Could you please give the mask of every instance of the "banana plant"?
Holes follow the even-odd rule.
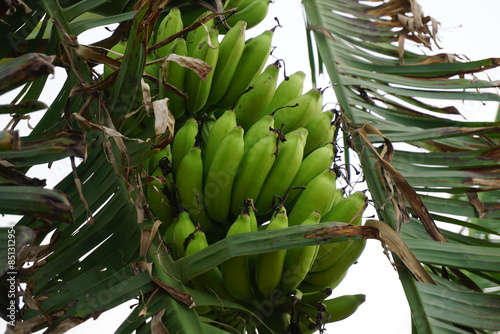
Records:
[[[433,28],[434,19],[423,15],[417,1],[389,1],[370,4],[360,1],[303,0],[311,49],[319,54],[320,61],[314,64],[313,69],[324,67],[329,75],[345,121],[344,127],[351,149],[346,154],[358,157],[379,218],[400,236],[431,275],[433,281],[424,283],[401,264],[401,259],[395,256],[398,272],[411,309],[413,333],[482,333],[500,329],[500,298],[498,294],[499,224],[500,181],[498,177],[499,118],[492,122],[474,122],[453,117],[461,113],[456,107],[437,107],[439,100],[476,101],[500,101],[500,96],[487,88],[498,89],[498,83],[474,79],[474,74],[499,66],[498,58],[463,61],[446,54],[429,55],[409,51],[412,46],[430,47],[436,37]],[[454,228],[445,228],[443,223],[451,224]]]
[[[314,63],[314,69],[324,65],[330,77],[345,120],[342,126],[346,139],[346,162],[356,151],[380,220],[355,227],[322,222],[320,227],[304,226],[235,235],[175,262],[161,241],[167,227],[151,218],[142,189],[143,162],[152,154],[151,146],[160,148],[171,140],[171,127],[159,134],[152,121],[135,139],[123,137],[120,126],[134,112],[147,120],[150,115],[139,107],[147,95],[140,84],[147,61],[147,45],[160,15],[177,5],[194,18],[206,10],[197,3],[161,1],[68,1],[15,1],[2,17],[2,62],[36,51],[49,57],[38,57],[46,67],[46,59],[67,70],[67,78],[58,95],[25,142],[30,143],[25,150],[0,150],[0,156],[12,165],[0,168],[2,198],[39,204],[38,211],[27,213],[17,224],[22,247],[17,258],[34,265],[19,271],[25,304],[17,313],[16,331],[27,333],[39,330],[60,334],[127,301],[137,301],[126,320],[119,327],[116,333],[212,333],[241,332],[246,324],[237,319],[252,319],[262,333],[281,331],[273,316],[259,315],[251,305],[218,298],[187,283],[233,257],[339,241],[375,238],[384,241],[393,253],[412,312],[414,333],[486,333],[500,328],[498,286],[500,279],[499,216],[498,137],[500,122],[471,122],[454,120],[447,116],[459,113],[455,108],[437,108],[425,99],[500,101],[499,95],[480,91],[497,87],[496,83],[471,79],[473,74],[499,65],[497,58],[470,62],[448,62],[445,55],[426,56],[406,50],[409,43],[429,44],[433,37],[427,18],[422,17],[414,1],[390,1],[370,6],[358,0],[303,0],[312,50],[318,50],[320,64]],[[34,194],[23,190],[37,182],[22,175],[31,166],[54,161],[71,156],[73,170],[51,191],[38,187]],[[24,87],[16,106],[3,106],[4,113],[24,114],[44,107],[38,101],[49,75],[40,71]],[[117,61],[105,56],[102,47],[109,49],[125,36],[129,40],[118,72],[101,81],[95,80],[94,65],[101,63],[117,68]],[[86,30],[111,23],[120,24],[111,37],[89,46],[79,45],[76,36]],[[228,326],[214,327],[214,320],[198,314],[204,306],[222,309],[218,323],[226,321]],[[22,211],[1,200],[1,213]],[[441,222],[458,226],[460,232],[442,229]],[[2,92],[12,89],[12,82],[2,81]],[[46,205],[47,192],[59,202]],[[405,245],[392,241],[396,230]],[[413,149],[400,149],[399,143],[410,145]],[[417,258],[408,262],[409,254]]]

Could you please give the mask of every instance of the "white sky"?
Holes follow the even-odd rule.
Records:
[[[410,334],[410,312],[400,283],[396,273],[383,253],[379,241],[369,240],[365,251],[358,264],[354,266],[339,287],[334,290],[333,296],[346,294],[365,293],[366,301],[352,317],[327,326],[329,333],[344,333],[355,334],[359,333]],[[444,49],[440,51],[467,55],[472,61],[488,57],[500,57],[500,44],[498,40],[500,3],[496,0],[480,0],[475,2],[463,0],[419,0],[425,14],[435,17],[441,23],[440,38]],[[302,10],[299,0],[276,0],[271,6],[267,21],[248,32],[248,36],[258,33],[275,25],[273,17],[278,17],[283,28],[276,30],[273,45],[277,47],[272,55],[285,60],[288,74],[301,70],[309,74],[309,68]],[[112,333],[128,313],[128,309],[120,308],[103,314],[97,321],[89,320],[69,333],[91,333],[98,329],[100,333]],[[487,117],[480,103],[467,102],[458,106],[461,112],[474,119],[491,120],[491,111]],[[68,171],[67,166],[57,165],[51,169],[39,172],[39,177],[65,175]],[[52,88],[44,94],[44,101],[49,104],[58,89]],[[492,80],[500,80],[500,70],[491,71]],[[0,103],[10,103],[5,95],[0,97]],[[56,72],[55,77],[49,80],[56,82],[61,73]],[[0,127],[5,125],[4,118],[0,118]],[[323,78],[324,86],[327,86],[327,79]],[[5,325],[0,322],[0,329]],[[28,131],[20,134],[25,136]]]

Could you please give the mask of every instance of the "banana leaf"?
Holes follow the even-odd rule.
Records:
[[[440,101],[500,101],[500,96],[486,89],[499,87],[497,82],[474,79],[472,75],[500,65],[499,57],[472,61],[462,61],[445,54],[428,55],[412,51],[417,46],[430,48],[435,38],[434,19],[423,15],[420,6],[415,1],[392,1],[372,3],[357,1],[303,0],[309,37],[320,56],[320,63],[311,59],[313,71],[325,67],[345,118],[352,148],[346,155],[358,158],[380,219],[400,234],[403,240],[432,274],[435,284],[418,282],[408,270],[399,270],[399,276],[412,311],[413,333],[479,333],[500,329],[500,314],[498,288],[498,235],[500,228],[498,200],[500,192],[498,154],[499,122],[472,122],[456,118],[461,113],[455,106],[436,107]],[[496,292],[486,293],[484,287]],[[402,263],[396,255],[396,263]]]

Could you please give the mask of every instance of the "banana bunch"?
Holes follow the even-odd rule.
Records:
[[[364,193],[358,192],[346,196],[336,186],[336,174],[331,168],[334,158],[334,144],[332,140],[306,154],[306,145],[311,132],[317,131],[310,120],[296,123],[302,126],[284,133],[283,126],[276,128],[276,113],[262,115],[245,131],[236,111],[229,109],[218,115],[199,119],[190,116],[178,129],[172,141],[164,151],[153,156],[147,165],[147,171],[153,180],[147,192],[150,209],[155,218],[166,222],[165,241],[175,259],[187,256],[213,243],[236,234],[286,228],[290,226],[316,224],[332,221],[359,224],[367,202]],[[249,305],[264,301],[277,293],[288,296],[305,295],[311,300],[313,294],[335,288],[344,278],[348,270],[360,256],[365,246],[365,241],[346,241],[322,245],[293,248],[266,253],[232,258],[191,281],[194,286],[225,299]],[[327,315],[334,311],[326,309],[326,294],[322,293],[323,299],[314,304],[302,302],[295,307],[286,305],[289,326],[299,326],[304,330],[328,322]],[[330,124],[331,112],[315,110],[326,122]],[[203,316],[220,318],[215,309],[207,309]],[[307,97],[308,104],[318,108],[318,103]],[[313,93],[308,92],[294,97],[292,101],[302,101],[297,97]],[[309,113],[306,107],[301,109],[303,113]],[[155,199],[160,194],[161,200]],[[292,316],[301,313],[300,317]]]
[[[335,157],[335,137],[334,112],[323,109],[323,95],[320,89],[304,90],[305,74],[299,71],[280,79],[281,62],[268,62],[274,30],[267,30],[253,38],[245,39],[246,31],[262,20],[269,5],[269,0],[230,0],[223,3],[224,9],[237,8],[231,16],[213,18],[183,35],[177,34],[193,21],[201,19],[210,13],[199,9],[187,15],[186,6],[172,9],[160,20],[150,42],[151,47],[145,72],[148,85],[156,85],[157,99],[168,99],[169,109],[176,121],[173,139],[162,149],[153,147],[142,171],[147,217],[163,222],[159,230],[174,260],[199,252],[218,241],[242,233],[258,233],[300,225],[311,225],[334,221],[359,225],[367,202],[366,197],[361,191],[346,196],[337,186],[337,176],[332,167]],[[277,308],[276,315],[291,332],[295,327],[309,333],[330,321],[337,321],[351,314],[365,300],[363,295],[340,297],[333,302],[327,299],[365,249],[365,241],[346,241],[235,257],[191,280],[192,287],[215,295],[222,300],[240,303],[249,309],[278,295],[287,296]],[[198,312],[208,319],[228,325],[240,323],[241,331],[250,330],[251,324],[241,324],[238,311],[212,307],[199,307]],[[122,124],[123,133],[141,134],[137,118],[129,117]],[[113,58],[119,60],[127,46],[125,41],[113,48]],[[109,77],[115,68],[109,67],[104,69]]]

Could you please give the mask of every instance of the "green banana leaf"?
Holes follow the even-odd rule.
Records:
[[[498,87],[498,83],[473,79],[473,74],[498,66],[500,62],[498,58],[469,61],[444,62],[446,55],[427,55],[409,51],[411,45],[430,46],[434,38],[431,18],[422,16],[417,6],[405,1],[371,3],[360,1],[303,0],[307,23],[311,54],[317,48],[319,63],[312,60],[311,70],[326,69],[343,112],[352,145],[351,155],[357,154],[380,219],[399,233],[421,263],[426,265],[437,285],[419,282],[407,269],[399,270],[400,279],[412,311],[413,333],[480,333],[500,329],[498,242],[500,227],[498,199],[500,195],[498,122],[469,122],[452,116],[460,114],[456,107],[437,108],[431,100],[500,101],[500,95],[483,90]],[[396,255],[396,263],[402,263]]]

